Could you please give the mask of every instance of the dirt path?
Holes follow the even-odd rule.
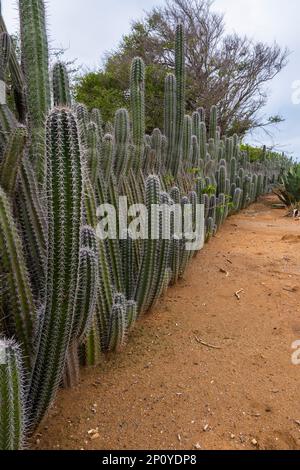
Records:
[[[185,280],[170,290],[155,313],[143,320],[134,333],[123,355],[109,357],[100,368],[83,371],[81,384],[77,389],[59,392],[57,404],[35,438],[35,447],[41,449],[196,449],[300,449],[300,403],[299,398],[300,366],[291,365],[292,343],[300,338],[300,223],[283,217],[284,211],[272,210],[270,197],[243,213],[228,220],[219,234],[194,260],[187,273]],[[234,294],[241,289],[240,300]],[[90,429],[95,429],[94,434],[87,434]],[[204,343],[220,348],[207,347]]]

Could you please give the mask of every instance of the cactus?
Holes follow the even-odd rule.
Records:
[[[200,117],[200,122],[201,122],[205,123],[206,121],[206,116],[205,109],[202,107],[201,107],[197,109],[197,111]]]
[[[96,306],[96,301],[98,277],[97,257],[96,259],[97,251],[93,251],[91,248],[83,247],[80,251],[80,260],[78,278],[77,289],[75,303],[75,310],[72,331],[71,335],[79,344],[83,342],[87,332],[91,325]]]
[[[44,177],[45,167],[45,143],[44,122],[50,108],[51,101],[50,96],[49,63],[48,52],[48,43],[46,29],[46,20],[45,5],[43,0],[19,0],[20,25],[22,56],[22,66],[24,73],[26,84],[26,89],[28,113],[28,119],[30,134],[30,147],[29,151],[30,157],[36,164],[39,172],[40,178]]]
[[[57,62],[54,66],[52,72],[52,78],[53,98],[54,106],[63,106],[71,108],[72,104],[70,88],[68,72],[65,64],[61,62]]]
[[[236,188],[234,194],[233,199],[232,203],[233,201],[234,212],[238,212],[239,211],[241,207],[243,191],[239,188]]]
[[[118,180],[122,174],[123,175],[126,170],[128,166],[128,148],[130,136],[130,127],[128,111],[125,109],[120,109],[116,112],[115,121],[115,143],[114,162],[115,174]]]
[[[222,194],[226,194],[226,185],[227,173],[226,166],[222,165],[221,165],[219,169],[218,178],[218,192]]]
[[[98,109],[94,108],[90,113],[90,120],[96,124],[97,126],[100,141],[102,140],[103,136],[103,121],[101,113],[102,112]]]
[[[191,164],[191,160],[192,140],[192,120],[190,116],[186,115],[184,119],[183,141],[183,162],[186,168]]]
[[[160,129],[155,128],[152,133],[151,140],[152,149],[154,150],[155,154],[155,173],[159,173],[162,165],[162,135]]]
[[[178,24],[176,30],[175,59],[176,92],[176,114],[175,137],[173,156],[173,162],[172,167],[173,175],[177,176],[181,165],[182,157],[182,147],[184,127],[185,105],[185,56],[184,52],[185,44],[185,39],[184,28],[182,24]]]
[[[84,342],[88,332],[91,328],[94,314],[96,309],[96,299],[98,291],[98,268],[96,255],[98,251],[93,251],[88,247],[82,247],[80,251],[80,260],[78,277],[75,304],[74,318],[72,328],[70,343],[67,356],[64,374],[64,388],[71,388],[78,384],[79,380],[79,359],[78,354],[79,346]],[[91,233],[87,234],[88,228],[86,227],[83,237],[86,234],[90,239],[81,239],[81,246],[83,242],[93,246],[94,244],[92,228],[88,229]]]
[[[127,311],[126,304],[118,303],[114,303],[111,313],[109,330],[109,334],[108,351],[121,352],[124,347],[126,343],[127,335]]]
[[[209,134],[209,138],[214,140],[216,143],[217,139],[217,126],[218,114],[218,110],[216,106],[212,106],[210,112],[210,121]]]
[[[0,81],[5,82],[6,73],[8,68],[12,45],[11,44],[11,40],[9,34],[6,32],[2,32],[0,35]]]
[[[127,233],[127,236],[122,239],[120,243],[121,249],[122,262],[123,270],[123,281],[125,294],[127,299],[131,300],[133,298],[135,286],[135,273],[134,250],[134,241],[133,241],[130,233]]]
[[[101,157],[100,155],[103,174],[104,183],[107,189],[108,185],[108,182],[112,173],[113,167],[113,154],[114,148],[113,143],[113,139],[112,135],[108,134],[105,134],[101,146]]]
[[[157,250],[155,254],[156,258],[154,262],[154,274],[153,278],[152,289],[149,295],[149,301],[146,308],[147,310],[153,307],[156,303],[162,294],[164,289],[165,278],[165,274],[168,269],[168,265],[170,254],[170,240],[164,234],[164,229],[163,225],[165,220],[168,220],[167,216],[171,203],[170,196],[166,193],[161,193],[160,197],[160,201],[159,226],[159,238]]]
[[[130,84],[131,96],[132,125],[133,144],[135,145],[136,149],[135,167],[138,171],[141,167],[141,163],[143,155],[144,147],[145,121],[145,65],[142,59],[138,58],[135,58],[132,63],[131,70],[131,80]]]
[[[24,257],[22,245],[13,216],[10,202],[0,186],[0,262],[1,272],[5,274],[5,290],[3,296],[3,300],[5,308],[9,314],[8,318],[7,331],[16,337],[22,347],[26,367],[30,369],[32,362],[32,355],[34,340],[34,330],[36,317],[35,307],[28,274]]]
[[[176,91],[177,87],[176,78],[173,74],[168,74],[165,79],[164,110],[164,133],[167,139],[168,145],[166,168],[169,172],[171,169],[173,152],[174,152],[175,141],[176,121]]]
[[[13,341],[0,339],[0,450],[7,451],[19,450],[23,448],[24,444],[24,435],[26,426],[25,403],[25,379],[23,371],[22,356],[21,349]]]
[[[47,411],[54,398],[61,379],[74,317],[75,296],[79,264],[80,242],[80,229],[82,213],[83,188],[82,179],[82,167],[78,131],[75,117],[69,110],[63,109],[53,109],[47,120],[47,187],[48,209],[48,254],[46,304],[42,327],[43,333],[40,340],[36,363],[31,382],[31,420],[35,426]]]
[[[100,154],[100,150],[99,135],[97,125],[93,122],[89,122],[86,129],[87,143],[87,164],[88,162],[90,180],[94,189],[100,172],[101,159]]]
[[[158,243],[158,241],[153,239],[152,235],[153,225],[155,230],[159,227],[158,219],[148,217],[148,239],[145,240],[143,258],[141,268],[139,273],[135,297],[140,314],[145,313],[146,306],[152,285],[155,266],[155,255]],[[148,214],[151,214],[152,206],[158,206],[160,203],[160,183],[158,177],[154,176],[149,176],[146,183],[146,203]]]
[[[16,187],[16,183],[21,161],[23,156],[23,152],[25,145],[27,136],[27,132],[25,127],[20,125],[14,129],[9,138],[8,144],[4,153],[3,160],[0,165],[0,185],[6,192],[11,198],[14,195]]]
[[[46,264],[46,247],[47,243],[46,238],[46,216],[42,202],[39,197],[38,184],[31,164],[29,160],[23,159],[19,173],[19,179],[16,196],[16,211],[20,228],[24,242],[24,247],[28,266],[30,266],[29,272],[32,288],[36,296],[42,300],[45,288],[45,282],[46,274],[45,270]]]
[[[126,324],[127,332],[130,333],[132,331],[135,325],[137,318],[138,313],[137,309],[137,305],[136,302],[129,300],[131,301],[127,301],[126,305],[127,313],[127,326]]]

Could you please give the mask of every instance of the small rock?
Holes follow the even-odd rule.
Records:
[[[207,424],[203,427],[203,431],[206,432],[209,430],[209,425]]]
[[[195,443],[193,447],[198,450],[201,450],[201,445],[198,443],[196,443],[196,445]]]
[[[233,434],[231,434],[230,437],[232,440],[235,439],[235,435]]]
[[[251,442],[251,443],[253,446],[257,446],[258,444],[257,440],[255,439],[254,438]]]
[[[100,438],[100,434],[98,433],[94,434],[93,434],[90,439],[93,440],[99,439]]]

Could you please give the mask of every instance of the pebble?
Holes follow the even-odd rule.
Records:
[[[257,440],[255,439],[254,438],[251,442],[251,443],[253,446],[257,446],[258,444]]]

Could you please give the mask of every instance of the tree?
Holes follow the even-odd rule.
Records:
[[[146,63],[148,75],[146,85],[148,89],[147,98],[149,118],[148,128],[161,127],[161,114],[157,111],[162,109],[163,77],[166,73],[174,69],[174,28],[179,21],[184,25],[186,33],[187,102],[187,111],[191,112],[201,106],[208,110],[213,104],[218,106],[222,131],[229,134],[238,133],[243,135],[252,129],[259,127],[265,128],[282,120],[281,116],[273,116],[267,119],[262,119],[261,112],[267,100],[266,84],[272,80],[286,65],[289,52],[275,43],[271,45],[253,41],[245,36],[241,37],[236,34],[226,34],[224,16],[212,10],[212,0],[168,0],[165,6],[152,9],[143,20],[133,22],[131,32],[124,37],[116,51],[106,55],[104,72],[116,77],[115,85],[124,91],[128,86],[128,78],[131,59],[136,56],[142,57]]]

